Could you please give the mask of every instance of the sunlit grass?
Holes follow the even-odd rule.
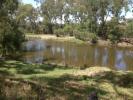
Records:
[[[108,100],[106,99],[115,100],[122,100],[126,99],[131,100],[133,99],[133,76],[133,72],[119,72],[113,71],[107,68],[101,67],[92,67],[84,69],[77,68],[73,68],[55,65],[45,64],[41,65],[31,64],[27,64],[17,61],[8,61],[4,62],[0,62],[0,88],[2,92],[5,96],[0,96],[4,98],[8,97],[9,98],[13,95],[15,99],[15,94],[17,94],[16,98],[22,98],[33,97],[33,99],[40,97],[48,99],[69,100],[76,100],[74,99],[78,98],[81,100],[83,100],[87,98],[91,92],[96,91],[98,92],[98,97],[103,100]],[[45,91],[45,97],[43,97],[43,95]],[[3,93],[7,92],[7,94],[6,95]],[[31,94],[27,94],[28,91]]]

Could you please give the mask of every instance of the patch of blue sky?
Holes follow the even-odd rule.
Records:
[[[35,8],[39,6],[39,4],[33,0],[23,0],[21,1],[25,4],[32,4]]]

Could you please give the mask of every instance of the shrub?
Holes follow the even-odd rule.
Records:
[[[54,35],[55,33],[58,37],[61,36],[69,36],[67,35],[73,36],[73,29],[71,25],[67,25],[67,24],[62,28],[60,28],[54,29]]]
[[[96,34],[95,33],[91,33],[84,31],[85,32],[81,31],[83,32],[79,31],[74,31],[75,37],[78,39],[85,41],[91,41],[93,43],[97,43],[97,41],[98,39]]]
[[[63,28],[65,35],[68,35],[73,36],[73,27],[70,25],[65,25],[65,27]]]
[[[109,31],[108,37],[112,43],[116,43],[120,41],[120,39],[122,36],[122,34],[119,28],[120,27],[116,27],[112,29]]]
[[[89,34],[86,32],[74,31],[75,37],[78,39],[85,41],[89,41],[90,39]]]
[[[1,26],[0,35],[0,51],[2,54],[2,56],[13,55],[19,52],[20,52],[21,48],[21,44],[25,41],[25,37],[23,33],[18,29],[18,24],[17,26],[16,22],[11,22],[13,23],[8,24],[10,23],[6,24],[7,26],[5,27],[1,25],[0,28]]]
[[[95,43],[97,43],[98,39],[97,35],[94,33],[90,33],[91,42],[94,44]]]
[[[124,33],[125,38],[126,37],[133,37],[133,20],[131,20],[131,21],[127,23],[125,35]]]
[[[113,19],[109,22],[108,23],[107,28],[108,26],[107,34],[108,32],[108,39],[113,43],[115,43],[119,42],[125,31],[124,24],[125,23],[119,23],[117,19],[118,18],[111,18]]]
[[[60,28],[59,29],[55,29],[54,31],[54,35],[55,33],[57,37],[60,37],[65,35],[64,30]]]

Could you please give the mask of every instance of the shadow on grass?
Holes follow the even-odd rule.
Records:
[[[133,100],[130,98],[133,98],[133,95],[131,95],[127,94],[131,92],[130,89],[133,89],[133,74],[132,72],[122,73],[112,71],[110,72],[104,72],[104,73],[103,75],[99,75],[92,78],[96,81],[95,82],[99,83],[103,83],[104,82],[109,84],[112,85],[112,89],[114,90],[116,95],[119,97],[124,98],[121,100]],[[123,89],[125,90],[120,90]]]
[[[133,86],[132,83],[133,85],[133,73],[132,72],[124,73],[119,73],[119,74],[116,72],[110,71],[112,72],[104,72],[104,75],[101,75],[100,77],[100,75],[96,77],[95,78],[96,81],[99,82],[106,80],[110,81],[112,84],[115,84],[121,87],[123,87],[128,88]]]
[[[52,77],[42,77],[35,79],[37,78],[31,78],[32,80],[36,79],[35,80],[39,81],[43,82],[42,81],[47,83],[46,90],[46,97],[53,97],[53,98],[57,97],[57,100],[59,96],[63,96],[61,97],[66,98],[66,100],[87,100],[88,97],[90,93],[95,92],[93,91],[97,91],[99,95],[104,95],[107,93],[104,91],[99,89],[95,86],[91,86],[85,85],[79,82],[83,80],[83,78],[81,77],[76,77],[72,75],[66,75],[68,74],[64,75],[60,77],[56,78]]]
[[[28,75],[33,74],[42,74],[43,73],[44,74],[48,71],[52,71],[56,69],[54,68],[65,69],[69,69],[67,66],[63,67],[65,66],[61,66],[49,64],[40,64],[42,65],[36,64],[28,64],[17,61],[7,61],[3,62],[0,62],[0,69],[5,68],[7,69],[4,71],[7,71],[11,69],[13,69],[17,72],[13,74],[24,74]]]
[[[98,95],[106,96],[105,95],[109,93],[108,92],[100,88],[98,88],[97,84],[106,81],[108,81],[113,84],[113,87],[115,91],[119,94],[119,90],[118,92],[116,86],[124,87],[128,87],[129,88],[132,86],[133,82],[133,73],[123,74],[118,74],[112,71],[110,72],[105,72],[99,75],[93,77],[83,76],[75,76],[66,74],[64,75],[60,75],[60,74],[57,70],[56,74],[58,74],[55,78],[54,74],[52,74],[49,76],[39,76],[37,77],[33,76],[33,77],[31,76],[29,80],[35,81],[35,83],[29,81],[17,80],[18,81],[25,86],[27,84],[31,86],[29,91],[32,93],[34,90],[34,93],[37,97],[50,100],[60,100],[61,97],[66,100],[86,100],[91,92],[97,91]],[[25,64],[20,62],[16,62],[12,61],[13,62],[8,61],[10,62],[4,62],[0,63],[0,69],[4,68],[3,69],[5,70],[0,70],[0,75],[6,76],[4,75],[10,76],[10,74],[8,70],[12,69],[16,70],[14,74],[22,74],[26,75],[35,74],[41,74],[41,73],[45,74],[45,73],[54,71],[56,68],[59,69],[69,69],[68,67],[64,67],[55,65],[47,64],[39,65]],[[89,81],[93,80],[96,84],[83,84],[82,81],[87,81],[85,80]],[[12,86],[11,85],[9,88],[8,86],[8,90],[9,92],[11,87],[12,89]],[[42,90],[42,85],[45,87],[45,90]],[[13,91],[18,91],[16,87]],[[19,83],[18,88],[22,87],[21,86]],[[24,94],[27,94],[28,96],[28,92]],[[23,93],[23,89],[21,92]],[[15,92],[16,94],[18,93],[16,92]],[[45,97],[42,96],[45,95]],[[11,91],[10,93],[12,93]]]
[[[0,69],[4,68],[5,69],[7,70],[4,70],[3,73],[4,75],[4,71],[6,72],[5,73],[8,72],[8,70],[12,69],[16,70],[17,73],[13,73],[16,74],[36,74],[45,73],[45,71],[50,71],[54,70],[56,66],[50,65],[51,64],[39,65],[35,64],[37,65],[27,64],[26,64],[19,62],[15,61],[17,62],[14,61],[10,62],[11,61],[7,62],[9,61],[5,62],[0,62]],[[6,74],[8,75],[8,73]]]
[[[0,76],[4,76],[3,77],[8,76],[12,76],[14,75],[9,72],[5,70],[0,70]]]
[[[81,81],[84,79],[80,77],[71,76],[73,75],[69,75],[65,74],[67,75],[63,75],[57,78],[51,77],[42,77],[35,79],[34,77],[30,79],[33,81],[28,81],[21,79],[10,79],[9,77],[8,81],[7,81],[0,79],[0,98],[2,98],[2,100],[6,99],[15,100],[25,100],[23,99],[29,100],[29,98],[32,100],[46,100],[44,99],[53,100],[63,100],[61,99],[70,100],[87,100],[88,97],[91,92],[96,91],[101,95],[106,95],[106,92],[97,88],[95,87],[97,86],[90,86],[81,84],[79,81]],[[43,81],[43,83],[42,85],[40,81]],[[35,80],[37,81],[34,81]]]

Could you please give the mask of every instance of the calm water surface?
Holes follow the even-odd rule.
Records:
[[[22,60],[27,63],[38,63],[49,62],[66,65],[73,66],[80,66],[78,67],[85,66],[107,66],[111,68],[111,69],[120,70],[132,70],[133,72],[133,48],[127,48],[109,47],[93,46],[86,44],[79,44],[68,42],[61,42],[49,40],[33,40],[35,41],[30,41],[26,42],[24,47],[23,48],[25,51],[23,55]]]

